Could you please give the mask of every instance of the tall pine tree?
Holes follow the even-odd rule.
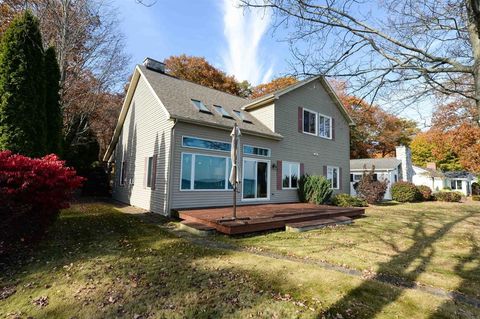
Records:
[[[60,83],[59,85],[60,77],[60,72],[56,57],[55,49],[53,47],[49,47],[45,52],[45,100],[47,140],[46,149],[48,153],[52,153],[59,154],[61,149],[62,124],[63,118],[60,103]]]
[[[47,153],[46,144],[46,131],[44,54],[38,20],[27,10],[25,13],[15,18],[3,35],[0,46],[0,150],[8,149],[16,153],[20,153],[29,156],[41,156]]]

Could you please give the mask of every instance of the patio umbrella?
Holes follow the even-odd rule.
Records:
[[[229,180],[233,187],[233,219],[236,219],[236,202],[237,188],[240,181],[240,169],[238,164],[239,158],[239,152],[240,140],[241,132],[236,122],[231,133],[232,140],[231,145],[231,157],[232,167]]]

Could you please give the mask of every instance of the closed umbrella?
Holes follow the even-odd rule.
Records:
[[[236,122],[231,133],[232,140],[231,147],[231,157],[232,167],[229,180],[233,187],[233,219],[236,219],[236,198],[238,186],[240,182],[240,169],[238,164],[239,160],[239,152],[240,140],[241,132]]]

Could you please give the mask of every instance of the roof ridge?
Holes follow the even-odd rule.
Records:
[[[187,82],[195,85],[204,88],[215,91],[232,96],[233,97],[241,99],[245,101],[249,101],[248,99],[234,94],[217,89],[212,88],[195,82],[177,77],[170,74],[158,72],[147,68],[142,64],[138,64],[137,66],[142,67],[152,72],[158,73],[158,74],[170,77],[176,80]]]

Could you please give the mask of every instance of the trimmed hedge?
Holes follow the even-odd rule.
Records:
[[[332,197],[332,204],[336,206],[343,207],[367,207],[368,205],[367,201],[358,197],[349,195],[347,194],[339,194]]]
[[[432,199],[432,191],[430,187],[423,185],[418,185],[417,188],[421,196],[421,199],[425,201],[428,201]]]
[[[394,183],[391,188],[392,200],[400,202],[413,202],[421,200],[422,196],[416,185],[410,182],[400,181],[401,182]]]
[[[475,201],[480,201],[480,195],[472,195],[472,200]]]
[[[460,202],[462,198],[462,193],[454,191],[441,191],[434,194],[434,198],[438,201],[451,202]]]

